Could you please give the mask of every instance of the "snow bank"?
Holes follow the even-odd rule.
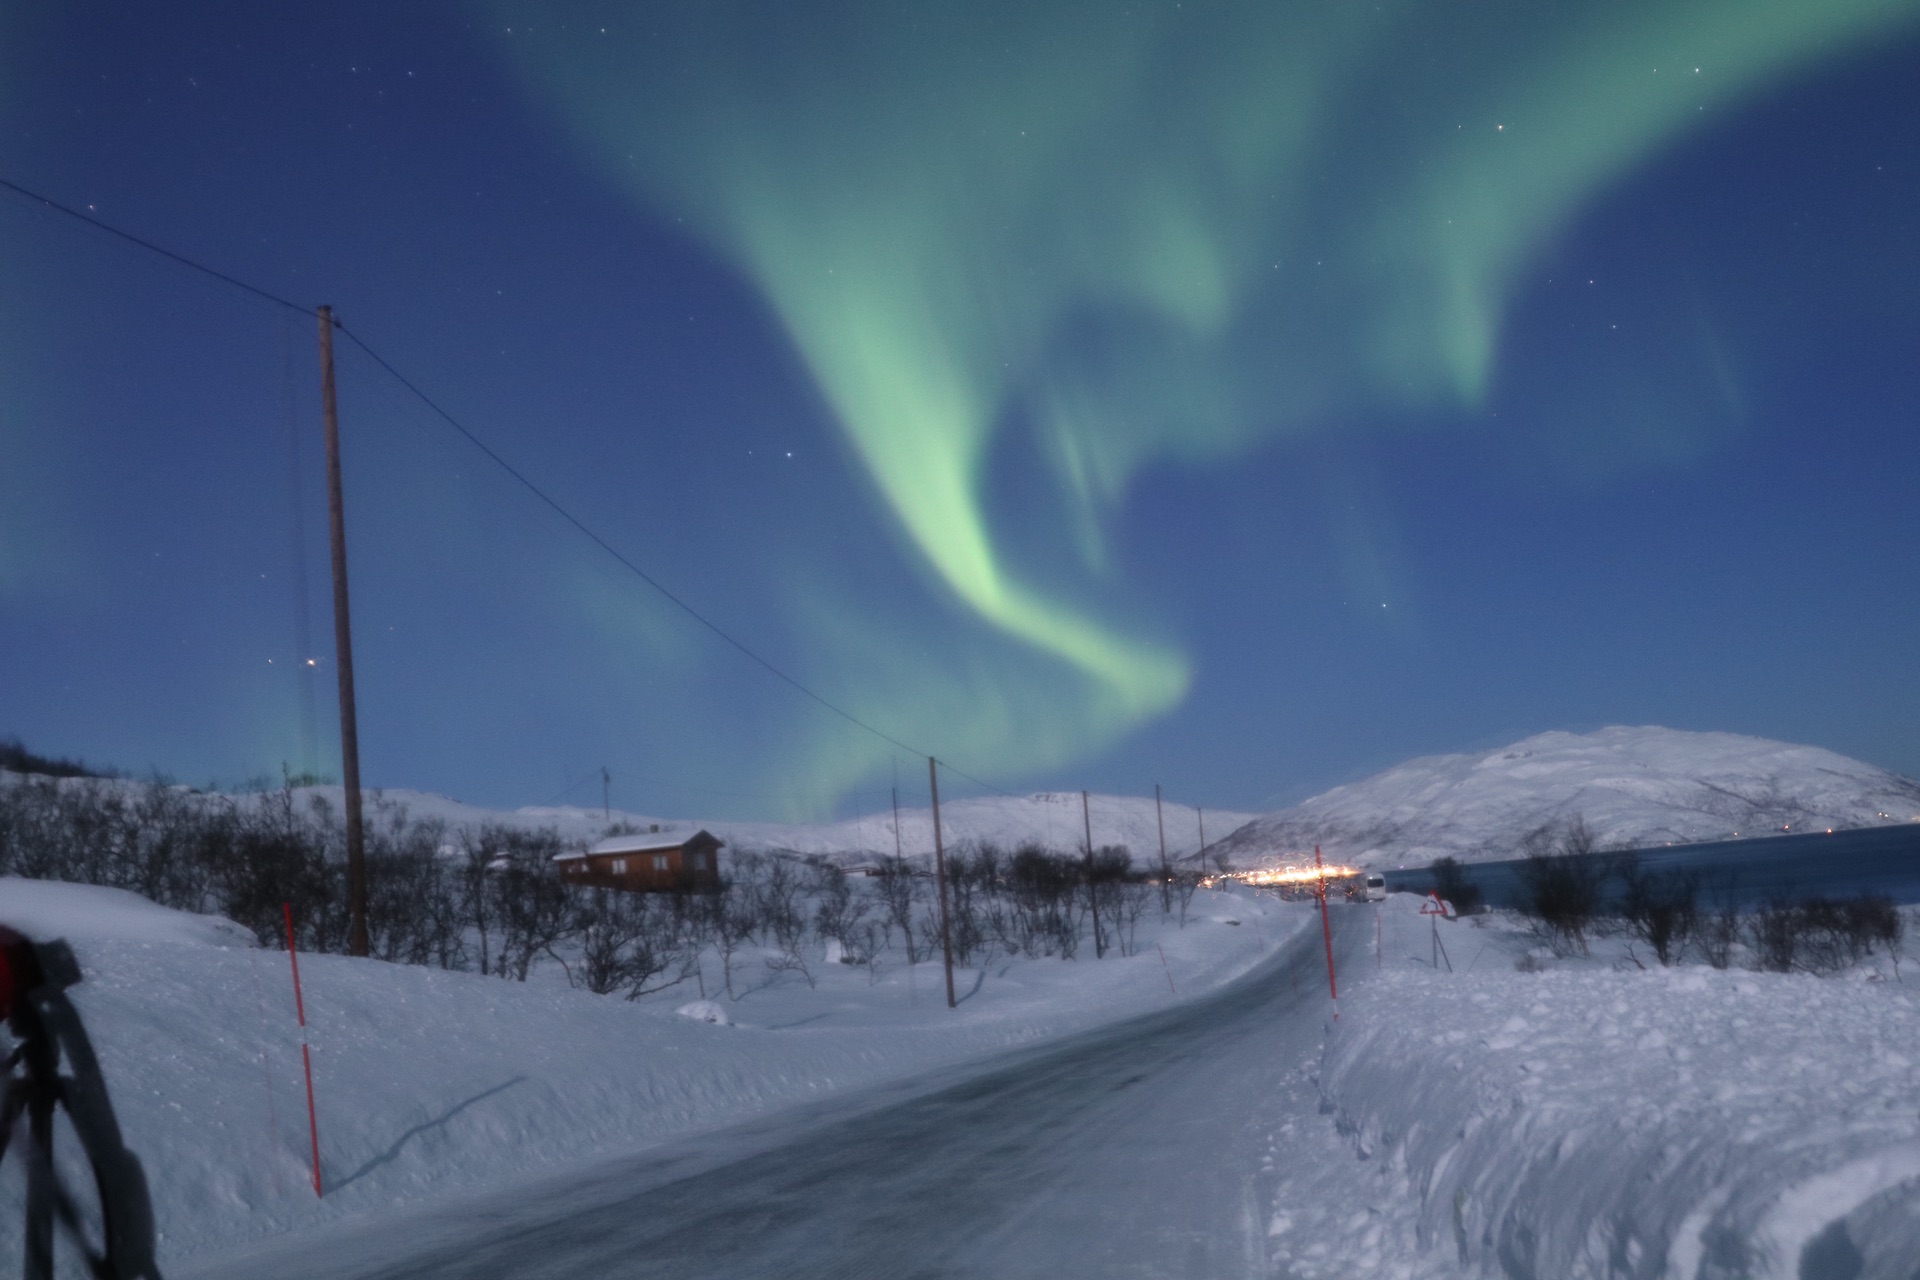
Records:
[[[1515,857],[1523,836],[1540,826],[1582,816],[1606,847],[1640,847],[1791,831],[1838,829],[1920,820],[1920,783],[1826,750],[1731,734],[1685,732],[1656,727],[1614,727],[1587,734],[1545,733],[1494,751],[1420,758],[1253,821],[1222,840],[1217,850],[1245,865],[1263,856],[1321,847],[1330,859],[1373,868],[1421,866],[1442,855],[1467,861]]]
[[[126,943],[247,947],[255,945],[251,931],[223,917],[194,915],[165,908],[135,893],[119,889],[0,876],[0,922],[31,938],[65,937],[71,942],[114,940]]]
[[[1463,955],[1475,931],[1450,926],[1454,964],[1476,970],[1449,975],[1397,958],[1427,951],[1426,929],[1393,904],[1385,970],[1355,986],[1325,1052],[1319,1087],[1361,1156],[1418,1205],[1417,1238],[1423,1250],[1487,1272],[1543,1277],[1835,1277],[1909,1275],[1920,1241],[1920,991],[1874,971],[1838,979],[1687,968],[1641,972],[1579,967],[1520,974],[1497,944],[1492,961]]]
[[[162,1266],[246,1240],[459,1190],[512,1182],[576,1160],[613,1155],[821,1096],[984,1056],[1207,992],[1245,971],[1308,918],[1302,909],[1268,899],[1201,892],[1183,929],[1142,920],[1138,951],[1130,957],[996,961],[987,970],[958,970],[959,1011],[946,1009],[941,967],[814,965],[815,987],[790,974],[735,1001],[721,995],[709,970],[706,994],[721,1020],[681,1016],[698,990],[692,982],[638,1003],[573,991],[550,969],[526,983],[335,956],[301,955],[327,1198],[314,1198],[298,1033],[286,953],[257,949],[229,922],[171,912],[112,889],[0,879],[0,920],[73,942],[86,979],[72,994],[94,1040],[129,1144],[146,1165],[155,1196]],[[18,1161],[0,1164],[0,1203],[19,1203]],[[0,1215],[0,1257],[17,1248],[18,1219]],[[736,971],[770,979],[754,955]]]

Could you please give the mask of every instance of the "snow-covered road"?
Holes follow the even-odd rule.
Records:
[[[1300,930],[1272,960],[1212,996],[1039,1048],[797,1109],[460,1204],[331,1227],[208,1260],[186,1274],[210,1280],[268,1275],[309,1280],[382,1277],[1131,1276],[1268,1276],[1265,1227],[1275,1175],[1266,1136],[1313,1097],[1287,1081],[1304,1056],[1317,1052],[1329,1010],[1320,930]],[[1371,944],[1371,914],[1336,908],[1336,943],[1344,960]]]

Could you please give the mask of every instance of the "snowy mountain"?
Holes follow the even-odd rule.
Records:
[[[1689,732],[1652,727],[1610,727],[1588,734],[1549,732],[1485,753],[1422,757],[1255,820],[1231,833],[1211,850],[1243,867],[1321,847],[1328,859],[1372,867],[1420,866],[1443,854],[1467,861],[1513,858],[1528,831],[1582,817],[1604,846],[1646,846],[1782,832],[1920,821],[1920,783],[1826,750],[1734,734]]]

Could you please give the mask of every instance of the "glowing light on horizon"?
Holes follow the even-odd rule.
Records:
[[[1224,872],[1207,878],[1202,882],[1204,887],[1214,887],[1222,883],[1235,883],[1258,887],[1301,887],[1314,886],[1326,881],[1361,877],[1364,873],[1361,868],[1343,865],[1329,865],[1318,867],[1307,865],[1282,865],[1263,867],[1249,870]]]

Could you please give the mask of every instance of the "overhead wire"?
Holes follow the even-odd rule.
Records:
[[[312,315],[312,309],[277,294],[200,262],[143,237],[121,229],[86,212],[0,177],[0,188],[125,242],[143,249],[272,304],[306,315]]]
[[[335,316],[334,327],[441,420],[572,527],[694,621],[785,684],[828,711],[886,743],[915,755],[939,759],[865,721],[801,682],[725,630],[629,558],[496,451]],[[289,311],[310,316],[315,312],[308,307],[104,221],[88,213],[0,176],[0,188],[101,232]],[[986,790],[1011,798],[1019,798],[941,759],[950,772]]]

